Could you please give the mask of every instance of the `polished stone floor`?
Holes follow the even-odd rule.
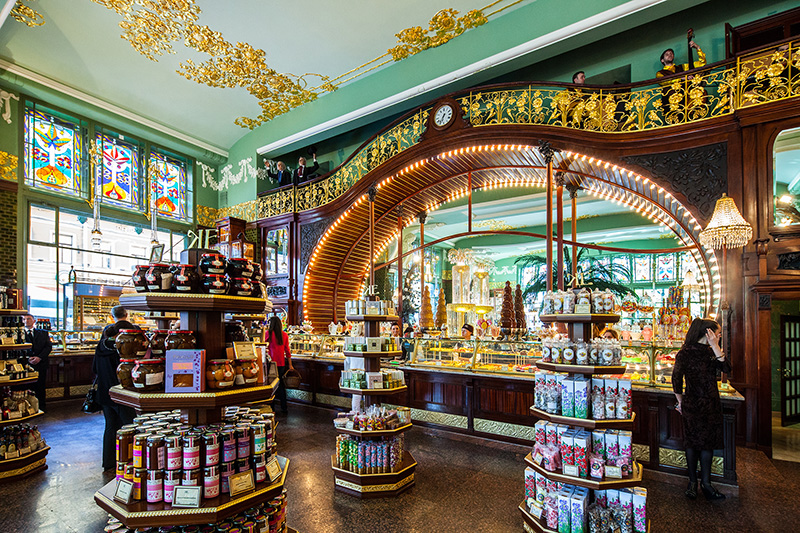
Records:
[[[772,418],[773,458],[787,461],[800,462],[800,423],[787,426],[781,426],[781,413],[772,411]]]
[[[333,412],[291,404],[289,417],[282,417],[278,432],[279,453],[291,459],[287,485],[289,496],[289,524],[301,533],[366,532],[449,532],[453,531],[518,532],[523,531],[517,507],[522,498],[525,448],[456,437],[448,433],[416,428],[407,433],[407,444],[418,463],[416,486],[398,498],[362,501],[334,491],[330,460],[334,447]],[[101,532],[106,522],[106,514],[93,503],[93,493],[108,480],[101,474],[99,445],[103,427],[103,415],[85,415],[79,412],[79,402],[53,402],[39,424],[52,450],[48,457],[49,470],[19,481],[0,485],[0,533],[86,533]],[[738,451],[739,494],[722,502],[688,501],[682,496],[683,486],[651,479],[642,483],[649,491],[648,511],[653,532],[703,531],[708,532],[795,532],[800,521],[800,463],[770,460],[763,453],[741,447]]]

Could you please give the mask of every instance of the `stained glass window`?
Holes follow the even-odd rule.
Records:
[[[656,260],[656,281],[674,281],[676,269],[675,266],[675,254],[665,254],[663,255],[659,255]]]
[[[30,186],[77,196],[81,195],[81,129],[79,123],[61,119],[52,115],[33,108],[26,108],[24,132],[25,152],[25,183]]]
[[[634,281],[651,281],[651,255],[639,255],[634,257]]]
[[[627,255],[615,255],[612,260],[614,267],[615,265],[614,273],[615,281],[622,283],[629,283],[630,281],[629,277],[630,269],[629,259]],[[623,271],[629,274],[628,275],[624,275]]]
[[[696,261],[690,252],[684,252],[681,256],[681,280],[685,279],[687,271],[692,271],[696,278],[699,279],[699,275],[700,273]]]
[[[155,152],[151,152],[149,169],[151,181],[151,197],[159,215],[182,220],[186,219],[186,211],[187,201],[186,192],[187,188],[186,165],[183,161]]]
[[[123,207],[140,208],[140,192],[139,155],[137,146],[123,141],[114,136],[102,134],[97,134],[97,147],[101,147],[103,156],[102,173],[100,180],[103,202]]]

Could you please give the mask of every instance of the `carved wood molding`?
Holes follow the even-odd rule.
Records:
[[[333,221],[335,217],[328,217],[312,223],[306,224],[300,226],[300,272],[305,273],[309,261],[312,253],[318,242],[321,237]]]
[[[696,208],[695,213],[706,220],[710,219],[717,199],[727,191],[727,143],[723,142],[679,151],[654,154],[627,156],[621,159],[627,163],[636,166],[647,172],[661,185],[666,187],[673,193],[684,196],[690,205]]]

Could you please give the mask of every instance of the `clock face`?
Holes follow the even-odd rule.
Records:
[[[434,119],[434,124],[440,127],[446,125],[450,121],[453,116],[453,109],[451,105],[445,104],[438,109],[435,114]]]

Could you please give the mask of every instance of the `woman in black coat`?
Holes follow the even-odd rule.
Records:
[[[121,329],[140,329],[127,320],[127,311],[121,306],[115,306],[111,311],[112,317],[116,320],[115,324],[106,326],[96,348],[93,363],[93,371],[96,375],[97,389],[97,403],[101,405],[105,419],[105,428],[103,438],[102,464],[104,471],[116,468],[116,432],[124,425],[132,423],[134,414],[130,408],[113,402],[110,398],[109,391],[111,387],[119,384],[116,371],[120,361],[119,354],[113,346],[113,340]]]
[[[710,500],[725,499],[724,495],[718,492],[710,483],[711,466],[714,450],[723,448],[723,424],[721,403],[717,385],[717,375],[719,371],[727,373],[731,372],[731,367],[719,345],[721,329],[718,323],[712,320],[698,318],[693,321],[687,333],[683,346],[676,356],[672,376],[673,390],[677,399],[676,410],[682,414],[684,425],[684,436],[688,468],[689,484],[685,494],[689,499],[695,499],[697,495],[697,464],[699,459],[701,470],[701,480],[700,487],[705,497]]]

